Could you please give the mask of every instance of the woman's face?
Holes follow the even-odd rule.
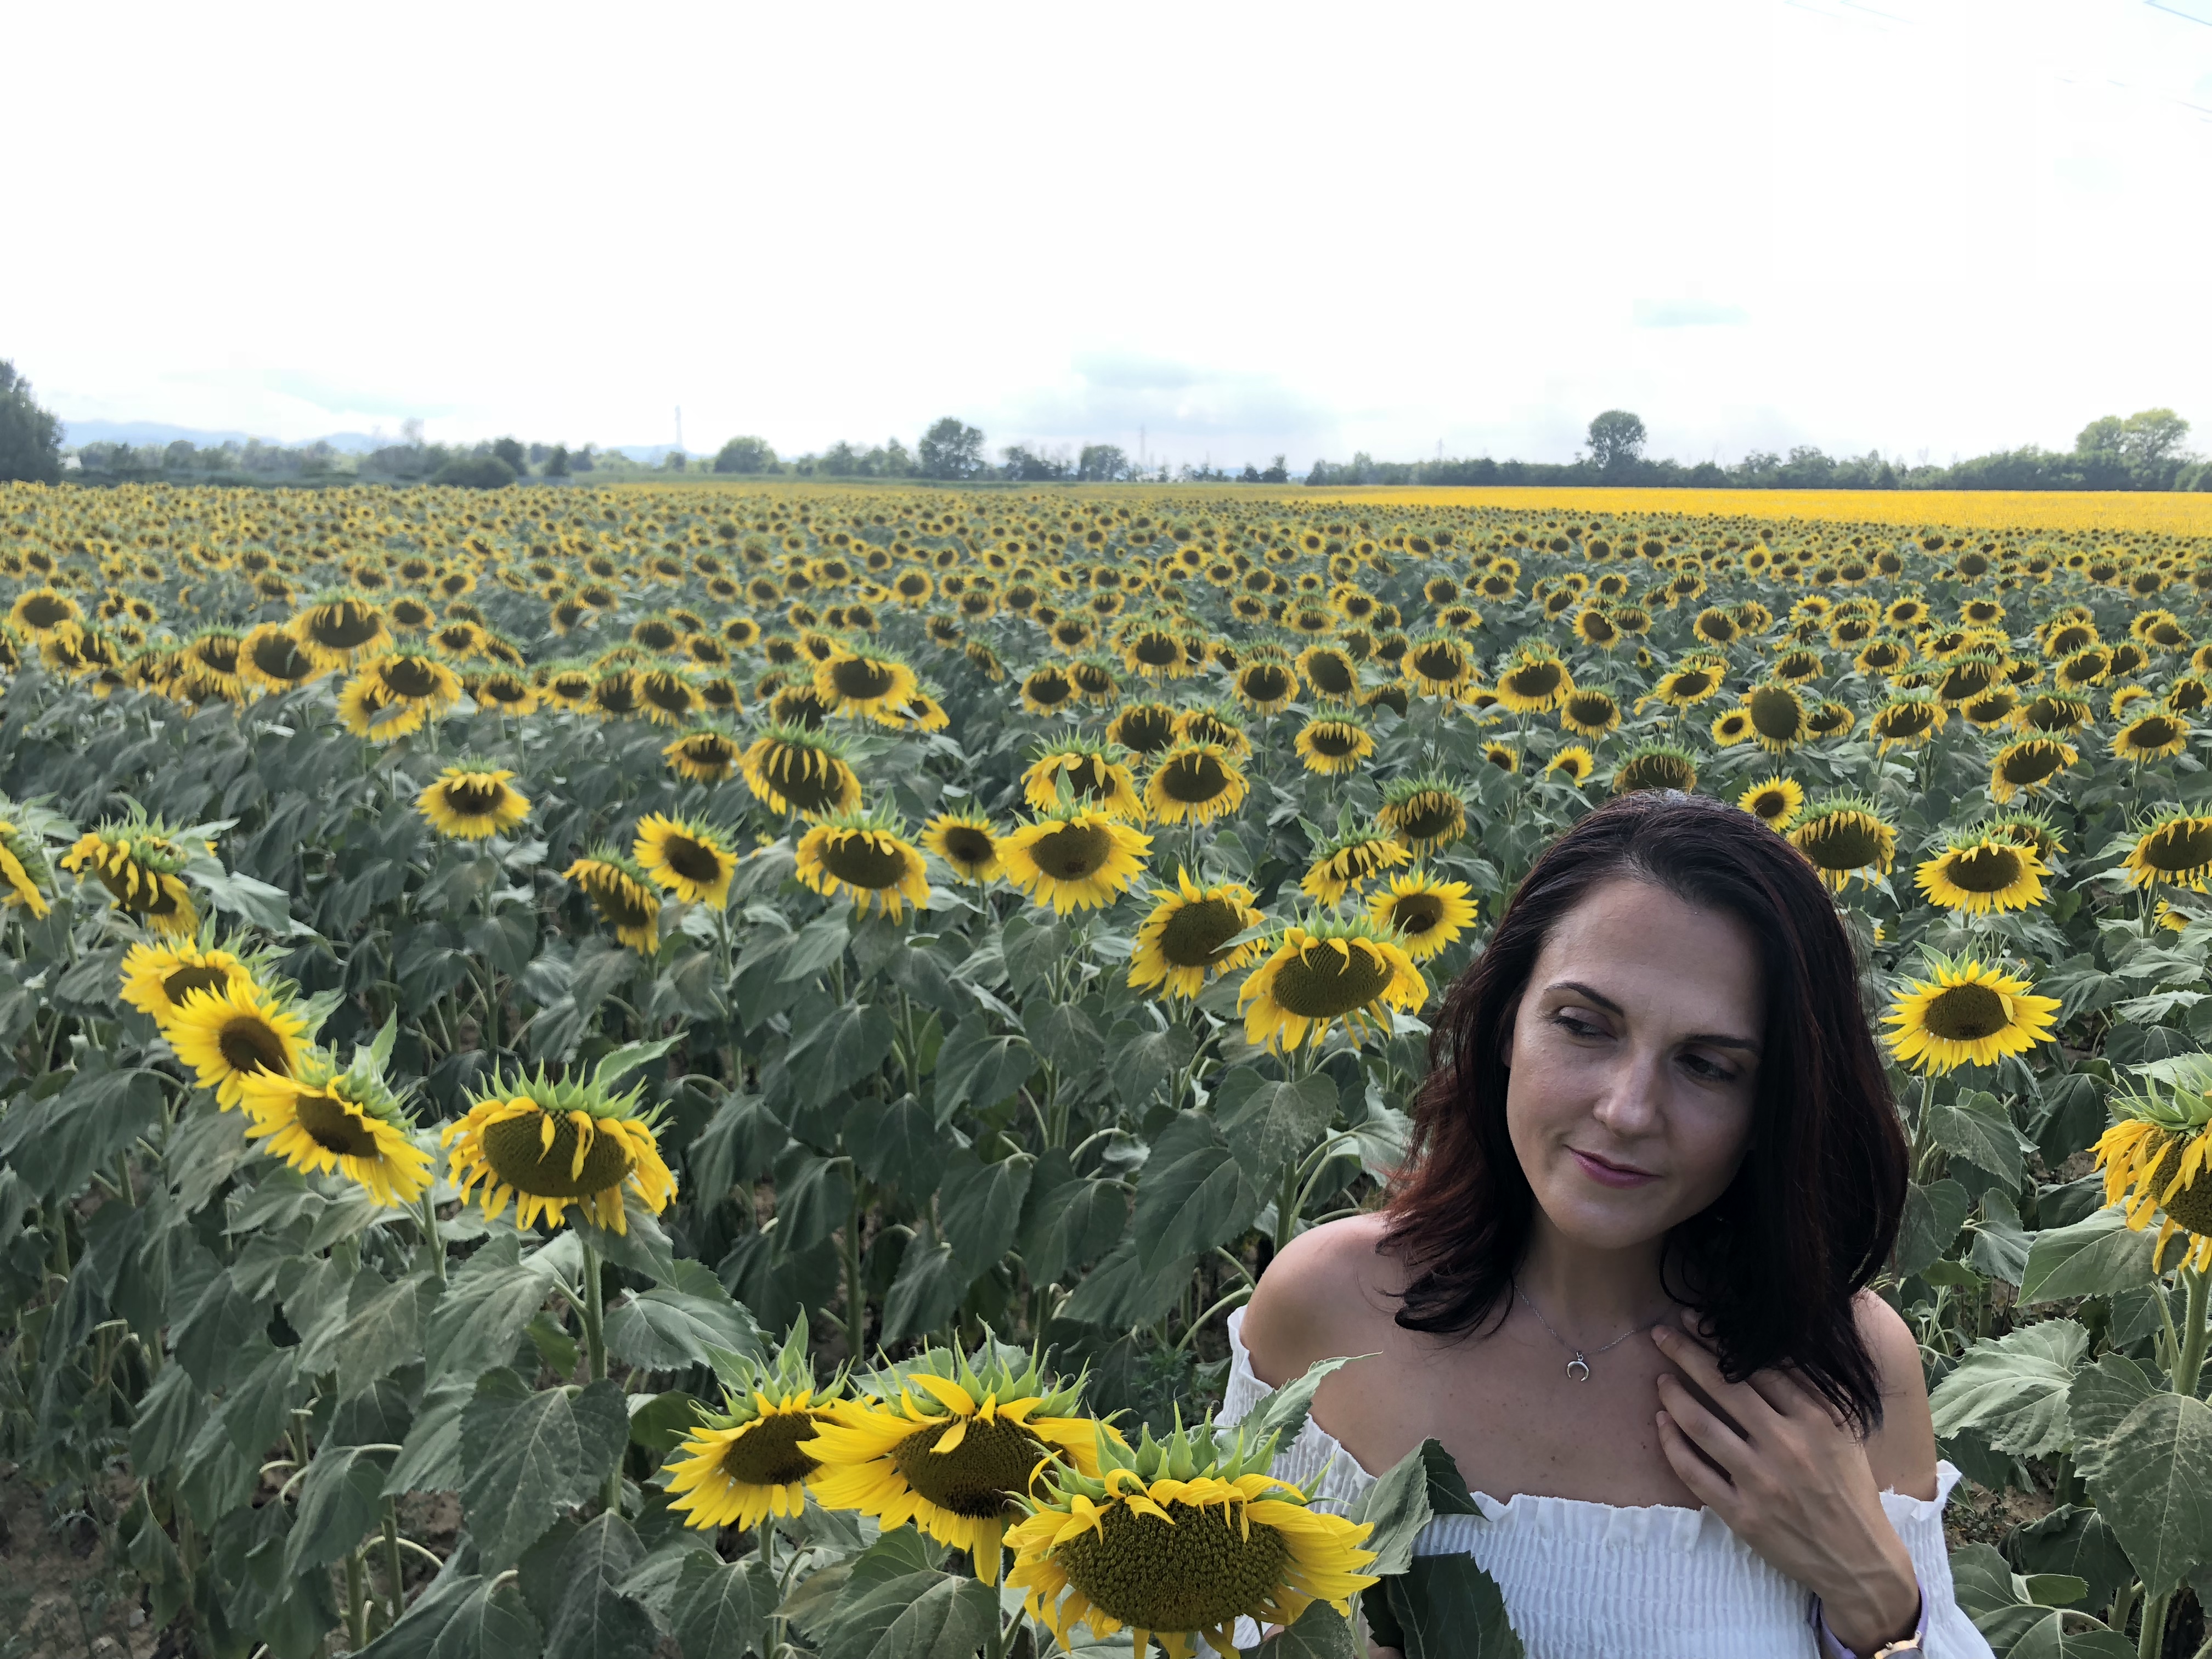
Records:
[[[1518,1158],[1546,1218],[1570,1240],[1595,1249],[1626,1249],[1648,1243],[1706,1207],[1729,1187],[1748,1145],[1765,1012],[1759,948],[1745,925],[1725,915],[1693,907],[1655,884],[1621,878],[1601,884],[1555,925],[1541,950],[1515,1015],[1509,1051],[1508,1127]]]

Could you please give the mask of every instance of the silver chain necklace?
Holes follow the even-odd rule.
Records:
[[[1571,1355],[1565,1368],[1568,1377],[1579,1382],[1587,1382],[1591,1375],[1591,1368],[1584,1351],[1576,1347],[1559,1334],[1517,1284],[1517,1280],[1511,1282],[1516,1295],[1559,1345]],[[1663,1317],[1626,1333],[1594,1352],[1599,1357],[1634,1336],[1644,1334],[1665,1321]]]

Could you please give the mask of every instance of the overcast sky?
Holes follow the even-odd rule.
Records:
[[[1592,413],[1624,405],[1644,416],[1656,453],[1692,460],[1801,443],[1935,459],[2033,441],[2062,447],[2094,415],[2173,404],[2211,449],[2212,0],[1462,0],[1434,4],[805,5],[489,6],[23,6],[10,15],[9,254],[0,264],[0,346],[65,418],[160,421],[295,440],[422,418],[432,437],[635,444],[684,440],[694,453],[757,432],[785,453],[902,435],[954,412],[1004,443],[1111,441],[1174,461],[1480,454],[1568,459]]]

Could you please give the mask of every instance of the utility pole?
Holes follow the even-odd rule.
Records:
[[[1145,471],[1146,464],[1146,428],[1140,424],[1139,441],[1139,471]]]
[[[682,421],[681,408],[678,404],[675,409],[675,419],[676,448],[680,453],[684,449],[684,441],[682,429]]]

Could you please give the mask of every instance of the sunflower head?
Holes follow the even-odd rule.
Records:
[[[1306,720],[1294,740],[1294,748],[1307,770],[1323,775],[1337,775],[1355,770],[1375,753],[1375,743],[1363,721],[1343,715],[1327,715]]]
[[[684,1516],[686,1526],[704,1529],[725,1526],[753,1527],[769,1516],[795,1516],[803,1513],[805,1492],[823,1466],[800,1448],[830,1417],[829,1408],[845,1393],[846,1379],[842,1372],[825,1387],[817,1385],[808,1353],[808,1325],[802,1310],[779,1350],[766,1358],[717,1348],[709,1350],[723,1392],[723,1410],[703,1414],[665,1465],[672,1510]]]
[[[1105,735],[1106,742],[1141,756],[1152,756],[1164,751],[1175,742],[1177,710],[1170,703],[1146,701],[1125,705],[1109,725]]]
[[[655,884],[685,901],[719,908],[725,907],[738,860],[722,830],[701,822],[653,812],[640,821],[631,855]]]
[[[1468,883],[1441,881],[1425,873],[1418,872],[1395,876],[1369,900],[1369,914],[1378,926],[1397,935],[1415,963],[1425,963],[1439,955],[1475,921],[1478,908]]]
[[[2112,741],[2112,752],[2118,758],[2139,764],[2178,755],[2186,748],[2191,733],[2188,723],[2179,715],[2169,712],[2154,712],[2133,720],[2117,732]]]
[[[1238,992],[1249,1043],[1290,1051],[1309,1042],[1318,1046],[1339,1022],[1354,1036],[1389,1032],[1391,1009],[1415,1012],[1427,1001],[1428,986],[1398,933],[1386,930],[1366,915],[1322,917],[1285,929],[1266,961],[1249,975]]]
[[[1961,961],[1927,951],[1927,979],[1907,981],[1893,1000],[1883,1039],[1899,1062],[1926,1073],[1948,1073],[1963,1065],[1992,1066],[2007,1055],[2024,1053],[2051,1037],[2060,1000],[2034,994],[2030,982],[1976,960]]]
[[[929,904],[929,884],[921,851],[906,839],[906,825],[894,815],[878,814],[843,814],[817,823],[800,837],[796,850],[796,872],[801,882],[828,898],[846,892],[863,915],[878,907],[894,921],[902,921],[907,903],[925,910]]]
[[[647,957],[659,949],[658,922],[661,903],[645,868],[610,844],[601,843],[593,846],[563,871],[563,878],[577,884],[587,895],[600,919],[615,927],[620,943]]]
[[[313,1028],[322,1018],[313,1004],[296,1006],[285,982],[234,975],[221,985],[186,989],[179,1006],[162,1025],[163,1034],[180,1062],[192,1070],[199,1086],[215,1091],[219,1106],[226,1110],[240,1104],[246,1080],[258,1076],[287,1079],[299,1073]]]
[[[1234,882],[1201,887],[1179,866],[1176,888],[1154,890],[1158,904],[1138,930],[1127,983],[1137,989],[1164,986],[1168,993],[1196,998],[1208,977],[1241,969],[1257,959],[1265,945],[1256,939],[1233,945],[1229,942],[1264,921],[1251,890]]]
[[[302,1174],[339,1172],[361,1184],[382,1205],[403,1205],[415,1202],[431,1186],[431,1156],[414,1142],[412,1123],[384,1076],[398,1026],[389,1018],[372,1044],[356,1047],[350,1065],[338,1069],[333,1054],[319,1048],[307,1051],[290,1076],[261,1070],[240,1079],[240,1100],[251,1120],[246,1136]]]
[[[919,681],[913,669],[897,657],[872,648],[863,653],[833,642],[830,655],[816,665],[813,681],[815,694],[842,713],[879,718],[905,705],[919,690]]]
[[[1433,774],[1396,780],[1387,788],[1377,812],[1377,821],[1416,855],[1431,854],[1453,844],[1465,835],[1468,825],[1465,799],[1444,776]]]
[[[1125,752],[1106,743],[1077,736],[1041,750],[1021,777],[1025,799],[1033,809],[1042,811],[1066,802],[1080,802],[1133,822],[1142,822],[1146,811]]]
[[[696,727],[663,746],[660,753],[671,769],[686,781],[708,784],[722,782],[736,769],[743,751],[737,738],[720,726],[709,724]]]
[[[2212,817],[2196,815],[2177,807],[2161,811],[2142,830],[2121,866],[2131,886],[2142,888],[2165,883],[2204,892],[2208,878],[2212,878]]]
[[[1540,714],[1554,711],[1576,687],[1566,665],[1547,642],[1534,641],[1525,642],[1498,672],[1494,690],[1500,702],[1513,714]]]
[[[222,949],[189,939],[133,945],[122,961],[118,999],[164,1026],[182,1010],[185,998],[196,990],[225,993],[236,987],[257,985],[269,973],[276,951],[252,951],[238,940],[227,941]]]
[[[1839,894],[1854,878],[1869,885],[1887,878],[1894,864],[1895,831],[1869,799],[1856,795],[1837,794],[1825,797],[1810,805],[1790,833],[1789,839],[1814,866],[1823,884]]]
[[[62,869],[82,877],[90,874],[106,889],[116,908],[164,937],[191,938],[198,927],[198,913],[183,876],[191,854],[185,842],[192,832],[172,828],[163,819],[134,810],[125,819],[110,820],[80,837],[59,860]]]
[[[1324,903],[1334,905],[1386,869],[1407,863],[1410,854],[1405,843],[1382,825],[1356,830],[1344,822],[1336,835],[1322,842],[1302,882],[1302,891]]]
[[[1544,767],[1544,776],[1560,777],[1578,788],[1586,783],[1596,770],[1596,761],[1590,750],[1583,744],[1568,744],[1556,751]]]
[[[51,909],[47,896],[53,884],[53,872],[48,860],[45,838],[48,828],[59,823],[52,815],[38,807],[25,808],[0,795],[0,907],[22,907],[35,919],[44,918]]]
[[[1805,799],[1802,787],[1794,780],[1777,775],[1753,785],[1739,796],[1736,805],[1778,832],[1787,832],[1802,811]]]
[[[1672,790],[1687,793],[1694,789],[1698,777],[1694,758],[1686,750],[1676,745],[1653,743],[1639,745],[1622,759],[1614,774],[1611,789],[1617,795],[1647,790]]]
[[[858,810],[862,798],[860,783],[840,743],[830,736],[789,725],[769,727],[746,749],[738,763],[752,793],[773,811],[814,817]]]
[[[923,848],[943,860],[963,881],[981,884],[1003,873],[998,846],[1000,830],[987,815],[970,811],[939,813],[927,824],[922,839]]]
[[[1054,808],[1005,836],[998,843],[999,857],[1009,882],[1040,904],[1049,904],[1057,913],[1111,905],[1139,874],[1152,838],[1097,808],[1073,805]]]
[[[1221,741],[1184,737],[1156,759],[1146,788],[1145,803],[1152,813],[1164,823],[1203,823],[1236,812],[1249,793],[1249,782],[1240,763],[1243,756]]]
[[[2132,1068],[2138,1080],[2133,1087],[2112,1092],[2108,1103],[2116,1119],[2094,1147],[2097,1166],[2104,1170],[2106,1203],[2124,1205],[2127,1224],[2138,1231],[2160,1223],[2153,1261],[2160,1272],[2166,1269],[2167,1246],[2178,1237],[2186,1237],[2186,1246],[2179,1263],[2202,1271],[2212,1264],[2212,1176],[2206,1169],[2212,1158],[2212,1057],[2193,1053]]]
[[[422,790],[417,799],[417,809],[440,834],[451,839],[477,840],[509,831],[520,824],[530,811],[530,799],[511,786],[515,773],[465,759],[442,769],[438,778]]]
[[[534,1074],[495,1075],[463,1117],[447,1125],[441,1143],[449,1149],[451,1172],[465,1200],[481,1182],[481,1201],[487,1220],[496,1220],[511,1200],[517,1204],[517,1225],[528,1228],[540,1217],[557,1227],[574,1204],[584,1218],[617,1233],[626,1232],[624,1191],[632,1191],[655,1213],[664,1210],[675,1194],[675,1180],[659,1154],[655,1127],[659,1109],[638,1112],[639,1089],[617,1093],[615,1085],[647,1058],[656,1045],[633,1045],[606,1056],[589,1078],[549,1079],[542,1069]]]
[[[2040,903],[2045,896],[2041,878],[2051,872],[2033,848],[1978,829],[1954,835],[1941,851],[1921,865],[1916,873],[1916,884],[1934,904],[1977,915],[2027,908]]]
[[[1982,833],[2030,848],[2046,864],[2067,850],[2054,824],[2044,814],[2027,810],[2015,810],[1993,815],[1978,826]]]

